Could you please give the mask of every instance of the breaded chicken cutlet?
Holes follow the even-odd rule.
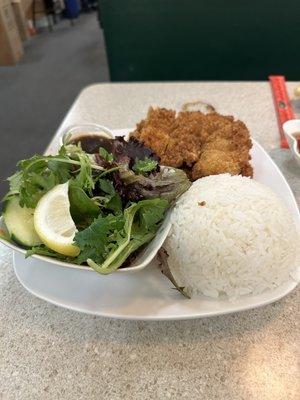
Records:
[[[184,169],[193,181],[201,177],[216,174],[227,173],[252,177],[253,169],[249,162],[251,158],[249,152],[252,146],[249,132],[244,123],[231,116],[224,116],[214,112],[207,114],[197,111],[183,111],[176,114],[176,111],[163,108],[155,108],[150,107],[146,119],[138,123],[135,131],[131,135],[152,149],[161,159],[161,164]]]

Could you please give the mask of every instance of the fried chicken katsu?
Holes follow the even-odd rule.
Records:
[[[214,112],[207,114],[197,111],[183,111],[176,114],[176,111],[163,108],[155,108],[150,107],[146,118],[137,124],[136,130],[131,134],[153,150],[161,159],[161,164],[184,169],[193,181],[204,176],[226,173],[253,177],[253,170],[249,162],[251,158],[249,154],[252,145],[248,129],[243,122],[236,120],[231,116],[224,116]]]

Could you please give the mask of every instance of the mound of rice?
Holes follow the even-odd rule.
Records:
[[[172,228],[164,246],[169,256],[168,261],[169,267],[178,285],[183,286],[190,295],[203,294],[215,298],[224,293],[231,298],[235,298],[245,294],[258,294],[264,291],[276,287],[291,278],[290,274],[296,267],[297,248],[299,237],[290,213],[280,199],[267,187],[251,179],[245,177],[223,174],[203,178],[196,181],[191,187],[179,200],[171,217],[172,221]]]

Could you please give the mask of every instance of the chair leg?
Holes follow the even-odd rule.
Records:
[[[34,29],[36,29],[36,16],[35,14],[36,4],[35,0],[33,0],[32,7],[32,20]]]
[[[52,32],[53,31],[53,27],[52,16],[47,13],[46,16],[48,23],[49,32]]]

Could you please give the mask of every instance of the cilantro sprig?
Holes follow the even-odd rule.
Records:
[[[146,158],[142,160],[138,159],[136,159],[134,164],[133,169],[136,173],[141,174],[147,173],[150,172],[156,168],[158,164],[157,160],[147,157]]]
[[[108,274],[119,268],[130,255],[144,244],[149,242],[155,235],[161,221],[163,220],[164,214],[169,205],[168,201],[159,198],[151,200],[143,200],[125,209],[124,214],[114,215],[110,214],[105,217],[100,216],[86,229],[75,234],[75,244],[82,250],[77,260],[81,263],[86,261],[90,267],[102,274]]]

